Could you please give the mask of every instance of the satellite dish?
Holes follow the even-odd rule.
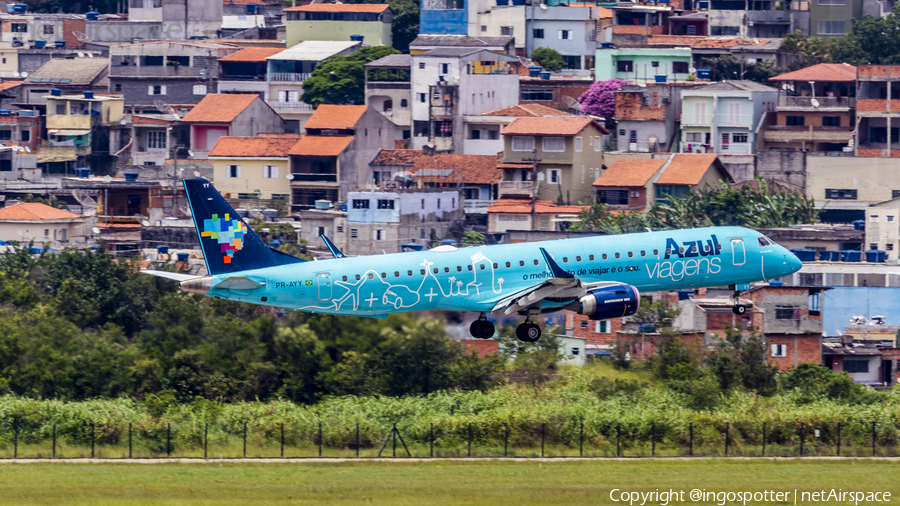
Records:
[[[94,227],[90,230],[92,230],[93,234],[99,235],[101,232],[99,228],[98,227]]]
[[[83,52],[79,51],[76,52],[76,53],[79,58],[81,58],[85,57],[85,54]]]
[[[97,202],[92,198],[88,195],[82,191],[73,188],[72,193],[73,197],[84,207],[97,207]]]
[[[103,177],[103,182],[106,183],[110,183],[112,180],[112,178],[108,175],[107,175]]]
[[[92,40],[83,32],[75,30],[74,30],[73,29],[72,34],[79,42],[89,42]],[[88,54],[92,56],[90,52]]]
[[[289,180],[289,181],[294,179],[294,178],[293,174],[290,174],[290,173],[286,175],[286,179]]]
[[[28,72],[21,72],[21,77],[25,78],[29,76]]]
[[[563,100],[567,107],[574,110],[578,111],[582,111],[582,105],[574,98],[570,96],[566,95],[563,96]]]
[[[817,99],[813,98],[810,101],[813,107],[819,107],[820,105],[819,101]]]
[[[145,219],[141,221],[142,226],[144,226],[146,227],[151,225],[149,221]]]
[[[20,75],[21,74],[17,71],[14,71],[13,74],[14,77],[19,77]]]
[[[26,146],[25,145],[24,149],[26,153],[30,153],[31,151],[30,147]]]
[[[88,52],[87,55],[89,58],[93,58],[94,56],[95,55],[91,52]]]
[[[194,157],[194,153],[190,150],[188,150],[188,153],[189,157],[193,158]]]
[[[193,173],[194,176],[198,178],[202,176],[201,172],[195,170]]]
[[[185,215],[188,216],[192,216],[192,214],[190,208],[187,206],[179,206],[180,211]]]
[[[168,114],[173,115],[176,119],[180,120],[180,116],[176,112],[169,104],[161,100],[156,99],[158,100],[154,100],[154,105],[156,109],[160,112],[164,114]]]

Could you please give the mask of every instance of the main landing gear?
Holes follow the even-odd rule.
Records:
[[[732,311],[736,315],[744,315],[747,310],[746,306],[739,304],[740,291],[735,290],[733,296],[734,303]]]
[[[488,339],[494,336],[495,330],[495,326],[489,320],[488,322],[483,312],[477,320],[473,321],[470,326],[470,333],[474,338],[481,339]]]
[[[530,318],[526,318],[525,322],[516,327],[516,336],[520,341],[532,343],[538,341],[541,336],[541,330],[539,326],[531,322]]]

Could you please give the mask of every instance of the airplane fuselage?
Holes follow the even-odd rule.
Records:
[[[213,276],[209,296],[317,313],[378,317],[397,312],[436,310],[489,312],[501,299],[544,282],[553,276],[539,249],[544,248],[561,268],[587,282],[609,281],[632,285],[642,292],[713,286],[738,285],[781,277],[799,269],[799,260],[786,249],[771,242],[755,231],[739,227],[713,227],[707,228],[579,238],[527,243],[460,248],[440,248],[436,250],[332,259],[243,271],[239,274],[265,286],[251,289],[216,288],[217,281],[230,275]],[[566,301],[543,300],[542,308],[561,307]]]

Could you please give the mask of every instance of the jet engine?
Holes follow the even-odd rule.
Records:
[[[591,290],[571,304],[566,308],[585,315],[594,320],[603,320],[633,315],[639,309],[640,303],[639,291],[633,286],[624,284],[603,287]]]

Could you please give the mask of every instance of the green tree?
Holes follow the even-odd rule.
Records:
[[[755,328],[750,327],[746,336],[740,328],[728,325],[725,329],[725,335],[716,346],[714,350],[706,356],[706,361],[712,373],[718,381],[720,388],[726,392],[738,387],[754,391],[761,395],[770,396],[776,392],[777,386],[776,379],[777,367],[767,364],[766,347],[765,342]]]
[[[325,104],[365,104],[364,88],[365,76],[365,64],[391,54],[399,54],[396,49],[386,46],[374,46],[361,49],[357,52],[347,56],[334,56],[329,58],[317,65],[312,74],[303,84],[303,101],[314,106]]]
[[[545,47],[540,47],[532,51],[530,58],[536,63],[542,66],[546,71],[557,72],[561,70],[565,67],[565,61],[560,53],[553,49]]]

